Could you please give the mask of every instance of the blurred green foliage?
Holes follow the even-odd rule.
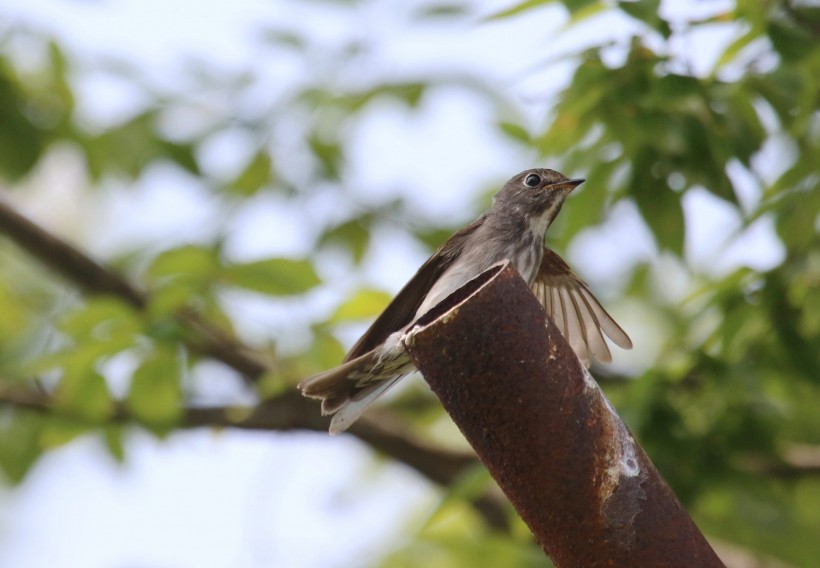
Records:
[[[174,112],[198,105],[196,95],[154,93],[150,105],[121,123],[93,129],[77,120],[72,67],[58,44],[43,39],[47,55],[38,71],[22,70],[8,53],[0,50],[0,180],[17,192],[57,146],[75,151],[93,187],[115,180],[138,180],[158,162],[199,177],[203,190],[230,214],[261,193],[307,204],[314,186],[349,192],[344,182],[350,125],[376,102],[388,101],[412,112],[432,89],[455,84],[486,101],[496,111],[497,132],[568,175],[582,175],[589,181],[562,214],[560,240],[564,243],[601,220],[614,203],[632,202],[656,242],[661,262],[638,263],[621,295],[671,331],[653,365],[634,380],[608,386],[608,394],[688,509],[709,535],[801,567],[820,557],[820,283],[820,110],[820,10],[804,2],[739,0],[733,10],[671,26],[658,12],[659,2],[564,2],[569,15],[565,35],[590,18],[618,12],[640,24],[630,43],[595,45],[569,57],[578,66],[539,130],[523,122],[493,87],[469,78],[422,77],[414,81],[341,87],[319,73],[295,92],[285,93],[253,117],[210,114],[205,126],[187,137],[171,137],[164,125]],[[312,253],[302,258],[269,258],[238,263],[226,256],[218,239],[207,246],[147,247],[110,260],[149,292],[150,302],[143,313],[114,298],[83,299],[4,241],[0,247],[0,386],[39,381],[53,389],[58,415],[0,408],[0,467],[10,481],[20,480],[41,454],[88,431],[101,433],[115,457],[127,455],[114,415],[123,403],[141,424],[160,434],[172,431],[184,405],[195,355],[184,349],[184,332],[172,316],[178,309],[193,310],[232,335],[232,317],[221,298],[225,290],[243,290],[276,298],[302,295],[321,284],[316,259],[330,249],[347,251],[353,268],[365,260],[373,232],[389,220],[428,246],[436,246],[454,227],[411,225],[404,202],[347,210],[345,216],[315,230]],[[726,274],[697,270],[686,263],[684,199],[692,188],[704,189],[729,206],[742,220],[741,231],[764,218],[772,221],[785,253],[781,263],[766,272],[745,266]],[[460,487],[453,487],[438,516],[453,515],[459,522],[432,521],[405,549],[386,560],[386,566],[414,566],[543,565],[543,559],[525,534],[485,536]],[[337,362],[342,352],[334,326],[373,317],[390,298],[383,291],[359,288],[313,328],[315,341],[307,352],[283,361],[284,376],[273,377],[268,395],[308,373]],[[242,128],[256,144],[246,163],[232,176],[209,174],[197,151],[211,135]],[[732,25],[736,35],[707,73],[695,74],[670,46],[681,35]],[[292,123],[295,141],[307,157],[298,176],[281,169],[291,156],[269,140],[280,120]],[[106,380],[106,364],[124,354],[135,361],[125,399],[116,401]],[[311,38],[273,30],[264,37],[270,49],[288,49],[309,67]],[[231,96],[247,88],[248,78],[200,76],[198,93]],[[415,18],[444,25],[472,17],[467,7],[453,3],[425,8]],[[670,268],[685,276],[690,295],[686,301],[670,300],[657,289]],[[514,17],[539,18],[538,8],[554,2],[528,0],[490,16],[484,25]],[[107,70],[146,92],[151,90],[126,66]],[[760,197],[741,200],[735,171],[741,171]],[[363,46],[351,45],[334,55],[340,67],[356,59]],[[9,32],[0,45],[9,45],[17,32]],[[801,452],[816,461],[793,459]]]

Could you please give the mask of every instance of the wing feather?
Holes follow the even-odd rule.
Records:
[[[541,266],[532,285],[532,290],[565,338],[583,363],[588,366],[592,357],[602,362],[611,362],[611,353],[603,336],[605,336],[624,349],[631,349],[632,343],[628,336],[596,299],[585,282],[572,272],[568,265],[554,252],[545,247]]]
[[[352,348],[345,358],[345,362],[356,358],[372,350],[384,342],[390,334],[401,329],[410,323],[432,286],[460,254],[469,236],[484,222],[484,215],[453,235],[422,265],[410,281],[402,288],[391,302]]]
[[[582,302],[585,316],[584,317],[587,333],[587,343],[590,352],[595,359],[603,362],[607,362],[611,361],[611,353],[599,330],[601,329],[601,323],[599,318],[596,313],[597,303],[593,297],[591,303],[588,297],[588,292],[583,291],[578,296]]]

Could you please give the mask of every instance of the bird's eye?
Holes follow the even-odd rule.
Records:
[[[541,182],[541,178],[535,174],[529,174],[526,178],[524,182],[527,187],[534,188],[538,186]]]

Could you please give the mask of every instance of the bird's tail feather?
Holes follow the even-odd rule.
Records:
[[[384,354],[374,350],[331,369],[303,380],[298,386],[303,395],[322,400],[321,410],[323,415],[334,414],[330,427],[330,433],[335,434],[343,431],[359,418],[367,407],[408,372],[402,362],[385,372],[383,358]]]
[[[333,435],[337,434],[345,430],[362,415],[366,408],[385,392],[394,384],[405,375],[398,375],[371,385],[370,385],[359,391],[349,398],[341,403],[334,412],[329,429],[329,433]]]
[[[351,360],[331,369],[308,378],[299,383],[298,387],[304,396],[326,400],[339,397],[356,387],[356,383],[349,378],[351,374],[372,366],[375,356],[374,352],[370,352]],[[323,404],[323,414],[329,414],[334,411],[326,409]]]

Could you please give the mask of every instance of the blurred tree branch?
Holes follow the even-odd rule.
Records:
[[[791,444],[781,451],[776,460],[767,455],[762,456],[752,455],[746,456],[739,460],[738,468],[748,473],[780,479],[796,479],[820,475],[820,446],[803,444]]]
[[[120,275],[92,259],[81,251],[24,217],[6,203],[0,200],[0,231],[38,260],[68,280],[86,294],[115,296],[141,312],[147,308],[150,298]],[[177,426],[184,428],[210,427],[265,431],[305,430],[327,432],[328,420],[321,416],[315,403],[303,397],[292,389],[253,407],[186,407]],[[452,485],[460,475],[479,464],[474,455],[436,448],[408,436],[406,429],[388,426],[381,421],[364,419],[348,431],[378,451],[409,466],[431,481],[444,486]],[[185,339],[186,346],[198,355],[219,360],[237,371],[250,382],[257,382],[275,364],[189,310],[180,310],[174,316],[190,333]],[[13,387],[0,390],[0,403],[43,413],[66,414],[46,391],[29,388]],[[501,530],[509,527],[503,498],[488,493],[473,502],[490,527]],[[115,422],[136,422],[135,418],[124,404],[118,402],[110,419]],[[82,421],[81,416],[67,416]]]
[[[182,416],[176,426],[182,428],[228,428],[264,432],[302,430],[326,433],[329,421],[318,412],[315,403],[291,391],[255,406],[227,406],[187,407],[183,409]],[[381,453],[409,466],[430,480],[445,487],[451,485],[468,470],[480,464],[474,454],[433,447],[408,435],[405,430],[365,417],[349,429],[350,433]],[[0,389],[0,404],[26,410],[55,415],[81,422],[89,421],[63,408],[45,391],[27,386],[8,386]],[[473,500],[473,504],[490,527],[496,530],[508,530],[509,524],[505,499],[499,494],[488,492]],[[114,423],[140,423],[124,403],[117,403],[108,421]]]
[[[0,231],[43,264],[61,275],[87,295],[105,295],[117,297],[137,310],[145,310],[149,301],[148,296],[115,272],[94,260],[75,247],[40,227],[16,211],[7,203],[0,199]],[[182,310],[176,313],[176,320],[192,333],[186,339],[186,346],[199,355],[219,360],[238,371],[249,381],[257,381],[272,365],[262,357],[201,318],[191,310]]]
[[[254,406],[190,406],[183,409],[182,417],[177,425],[182,428],[222,428],[266,432],[302,430],[321,432],[327,431],[327,419],[320,415],[311,401],[292,391]],[[400,426],[366,416],[354,424],[348,431],[378,451],[411,467],[435,483],[445,486],[449,485],[471,468],[478,466],[479,462],[474,454],[433,447],[400,431]],[[820,446],[794,444],[784,449],[778,459],[763,455],[749,455],[738,463],[737,469],[748,474],[784,479],[794,479],[820,476]],[[0,404],[26,410],[53,414],[81,422],[87,420],[59,406],[46,391],[26,386],[7,386],[0,388]],[[478,501],[484,504],[478,507],[487,521],[498,529],[508,525],[502,502],[489,494]],[[118,403],[110,419],[112,423],[142,423],[129,410],[125,404]]]

